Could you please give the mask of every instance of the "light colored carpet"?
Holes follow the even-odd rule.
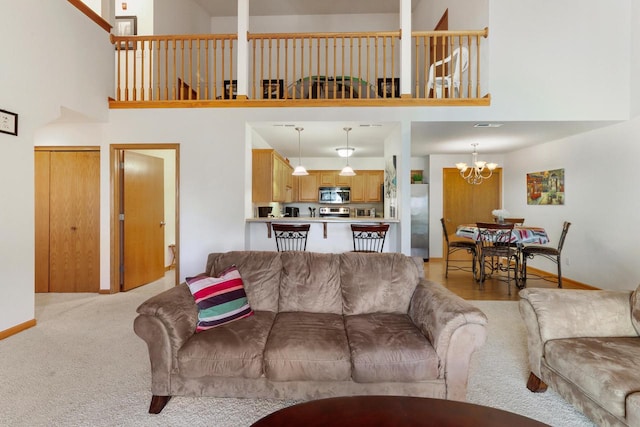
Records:
[[[114,295],[74,294],[37,294],[36,299],[37,326],[0,342],[0,426],[191,426],[238,427],[247,426],[262,417],[296,401],[174,397],[159,415],[148,415],[150,374],[146,345],[133,332],[132,327],[136,306],[167,286],[163,281],[128,292]],[[488,343],[473,357],[468,396],[468,401],[518,413],[557,427],[594,426],[591,422],[551,390],[541,394],[530,393],[525,386],[527,376],[525,335],[516,302],[473,301],[487,314],[490,323]]]

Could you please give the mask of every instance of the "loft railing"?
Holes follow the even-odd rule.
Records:
[[[166,102],[235,100],[239,102],[280,103],[321,102],[325,100],[349,100],[383,105],[391,100],[428,103],[437,100],[475,101],[489,97],[481,88],[482,43],[489,31],[485,29],[470,31],[429,31],[412,33],[412,52],[410,61],[400,62],[400,32],[248,34],[248,77],[246,94],[237,94],[237,34],[225,34],[111,37],[116,54],[115,102]],[[401,67],[411,67],[411,94],[400,94]],[[444,59],[460,52],[461,61]]]

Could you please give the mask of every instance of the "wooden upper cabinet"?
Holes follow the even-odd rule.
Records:
[[[335,185],[341,187],[351,187],[352,185],[352,177],[350,176],[340,176],[339,173],[341,171],[336,171],[335,174]]]
[[[303,202],[318,202],[319,196],[318,191],[320,180],[320,174],[313,171],[309,171],[309,175],[296,177],[298,181],[298,201]]]
[[[366,171],[365,176],[365,200],[368,202],[382,202],[382,191],[381,187],[384,181],[384,171]]]
[[[293,179],[292,175],[293,168],[276,152],[272,149],[254,149],[252,152],[252,201],[255,203],[284,202],[293,201]]]
[[[351,202],[357,203],[380,202],[382,201],[382,195],[381,186],[384,181],[384,171],[378,170],[365,170],[363,171],[356,171],[356,175],[352,177],[348,177],[351,181]]]
[[[336,186],[336,175],[337,175],[336,171],[329,171],[331,170],[323,171],[325,170],[319,172],[320,180],[320,186],[323,187],[331,187]]]

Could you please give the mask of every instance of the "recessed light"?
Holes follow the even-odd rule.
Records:
[[[478,123],[474,125],[474,127],[479,128],[497,128],[503,126],[503,124],[501,123]]]

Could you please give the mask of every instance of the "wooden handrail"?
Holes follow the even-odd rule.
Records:
[[[365,100],[376,100],[375,105],[385,101],[396,103],[400,96],[405,104],[434,99],[466,100],[468,105],[487,105],[489,97],[482,93],[480,85],[481,57],[481,39],[488,37],[488,27],[481,30],[457,31],[414,31],[411,36],[415,44],[411,66],[414,80],[411,85],[411,93],[400,94],[399,77],[401,72],[400,55],[400,31],[366,32],[272,33],[247,33],[249,68],[246,94],[236,93],[237,84],[235,51],[238,41],[237,34],[216,34],[121,36],[109,35],[117,54],[116,102],[131,102],[240,101],[254,105],[256,101],[271,103],[284,101],[308,104],[325,100],[338,100],[357,104]],[[448,57],[457,50],[464,51],[465,64],[449,62]],[[453,79],[454,70],[460,78]]]

